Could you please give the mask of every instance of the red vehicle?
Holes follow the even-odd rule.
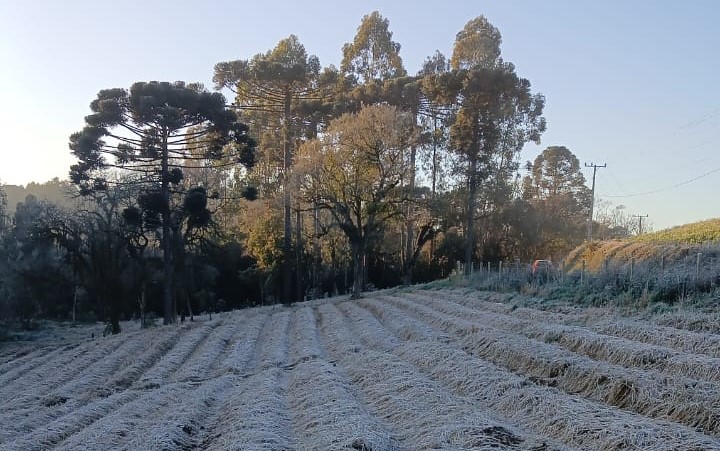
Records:
[[[531,268],[531,274],[533,279],[547,280],[554,274],[555,270],[554,266],[550,260],[545,260],[539,259],[533,261]]]

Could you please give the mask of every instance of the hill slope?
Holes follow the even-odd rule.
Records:
[[[0,352],[0,449],[56,449],[363,450],[472,449],[476,450],[627,449],[664,450],[720,449],[717,407],[720,403],[720,340],[717,336],[616,318],[600,310],[570,310],[552,313],[500,303],[500,295],[447,291],[379,292],[359,301],[333,300],[234,312],[188,324],[133,331],[118,336],[60,345],[44,345],[25,353]]]
[[[716,218],[708,220],[679,226],[655,232],[644,234],[633,238],[633,241],[655,243],[671,243],[700,244],[720,241],[720,218]]]
[[[668,268],[678,264],[685,264],[687,259],[699,253],[703,253],[703,259],[720,259],[720,219],[711,219],[642,235],[622,240],[615,240],[599,241],[583,244],[569,253],[565,260],[565,269],[570,270],[580,270],[584,259],[586,269],[594,272],[602,269],[606,263],[625,265],[633,258],[637,263],[650,262],[656,266],[660,266],[661,262]]]

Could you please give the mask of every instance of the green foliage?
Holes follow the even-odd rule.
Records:
[[[70,148],[79,161],[71,167],[70,178],[85,194],[94,190],[98,181],[103,183],[104,177],[97,173],[109,167],[117,167],[142,171],[148,181],[178,184],[182,176],[181,170],[183,165],[168,161],[169,156],[175,159],[190,156],[186,147],[190,139],[196,140],[201,136],[210,158],[219,155],[230,146],[236,157],[236,162],[251,165],[246,152],[256,145],[247,133],[247,127],[238,121],[234,112],[226,108],[224,97],[219,93],[210,93],[195,85],[178,82],[173,84],[165,82],[139,82],[132,85],[129,92],[120,88],[101,90],[90,105],[93,113],[85,118],[87,126],[81,131],[70,136]],[[157,175],[153,169],[159,169],[162,160],[170,167]],[[191,127],[203,126],[200,130],[187,131]],[[117,127],[130,131],[130,135],[120,132]]]
[[[296,168],[299,187],[303,197],[309,202],[330,213],[351,244],[355,266],[355,296],[361,292],[365,269],[360,267],[360,262],[364,257],[371,240],[375,239],[385,223],[401,214],[401,206],[407,199],[407,194],[399,188],[410,170],[405,150],[412,146],[417,138],[412,117],[390,106],[368,106],[356,114],[347,114],[332,122],[323,136],[304,145],[301,149]]]
[[[557,261],[584,240],[591,193],[585,182],[577,157],[564,146],[550,146],[537,157],[532,165],[528,164],[531,173],[523,181],[523,200],[527,201],[532,211],[527,213],[526,221],[535,223],[535,230],[528,230],[525,236],[534,236],[538,238],[533,243],[526,243],[534,255],[528,255],[529,259],[549,256]],[[527,221],[535,215],[534,221]]]
[[[365,286],[381,287],[450,276],[461,260],[466,265],[560,255],[582,239],[588,191],[576,157],[563,146],[550,147],[536,158],[525,181],[518,176],[520,150],[527,141],[538,142],[545,128],[544,100],[501,54],[501,32],[481,16],[469,21],[456,37],[450,59],[438,52],[427,58],[417,76],[408,76],[388,22],[378,11],[364,16],[352,41],[344,45],[341,67],[322,67],[317,57],[309,54],[296,35],[290,35],[265,53],[216,64],[213,80],[217,89],[230,89],[235,97],[230,107],[219,92],[208,92],[199,84],[152,82],[99,91],[83,130],[70,136],[70,148],[79,161],[71,169],[72,188],[89,202],[68,211],[35,209],[43,195],[57,194],[68,183],[29,184],[38,198],[23,204],[0,249],[0,257],[12,263],[0,268],[0,313],[67,316],[75,297],[80,312],[113,322],[136,313],[164,312],[166,323],[179,310],[190,312],[284,300],[361,290]],[[557,293],[595,302],[643,293],[634,284],[609,284],[589,293],[576,288],[570,275]],[[648,299],[677,297],[671,283],[658,284],[645,290]],[[509,289],[537,291],[520,276],[507,282]],[[629,229],[607,220],[598,237]],[[8,198],[23,193],[8,209],[25,198],[25,188],[8,186]],[[482,286],[497,287],[498,278]]]
[[[697,244],[720,241],[720,219],[712,219],[675,227],[655,232],[643,234],[632,238],[632,241],[647,243],[676,243]]]
[[[134,182],[145,184],[146,190],[139,200],[147,228],[161,226],[162,230],[160,235],[163,263],[164,323],[175,322],[175,313],[172,280],[173,276],[172,259],[180,260],[185,245],[194,237],[194,232],[209,224],[210,212],[204,207],[193,210],[174,207],[170,186],[179,187],[183,177],[183,169],[194,161],[228,159],[228,164],[243,165],[248,168],[254,164],[255,141],[248,136],[248,127],[238,121],[236,113],[226,107],[224,95],[216,92],[210,93],[198,84],[155,82],[134,83],[128,91],[120,88],[101,90],[90,106],[93,113],[85,118],[85,129],[70,136],[70,148],[79,161],[70,169],[70,178],[84,196],[109,189],[104,170],[111,168],[125,169],[141,176]],[[198,197],[207,195],[203,190],[190,192],[190,206],[197,206]],[[204,154],[200,157],[194,152],[200,146]]]
[[[368,82],[374,80],[382,80],[405,76],[406,74],[399,52],[401,45],[392,40],[392,34],[389,30],[389,21],[378,12],[375,11],[363,18],[352,43],[348,43],[343,46],[343,57],[341,65],[341,71],[354,77],[359,81]]]
[[[513,188],[508,184],[517,168],[516,157],[526,142],[531,141],[538,143],[540,136],[545,129],[545,121],[542,115],[545,99],[540,95],[531,93],[529,80],[518,77],[512,64],[504,62],[500,57],[500,34],[483,16],[469,22],[457,36],[451,60],[451,71],[430,72],[423,81],[423,88],[426,96],[436,103],[453,112],[448,118],[450,148],[456,157],[454,171],[461,175],[467,188],[465,203],[466,235],[465,264],[468,269],[473,257],[472,250],[475,243],[475,218],[487,214],[489,209],[495,209],[507,201]],[[439,66],[431,63],[427,69]],[[478,202],[479,194],[483,198]]]

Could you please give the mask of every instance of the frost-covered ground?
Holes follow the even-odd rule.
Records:
[[[74,329],[69,336],[57,334],[27,345],[0,346],[0,450],[88,449],[207,450],[518,450],[720,450],[720,336],[632,318],[618,318],[611,311],[572,309],[560,312],[512,306],[493,294],[419,290],[411,292],[381,292],[357,301],[333,299],[284,307],[276,306],[234,312],[179,325],[140,330],[130,325],[120,336],[103,337],[92,329]]]

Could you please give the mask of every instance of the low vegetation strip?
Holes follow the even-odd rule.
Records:
[[[203,318],[180,325],[147,329],[111,337],[88,337],[84,342],[40,345],[0,364],[0,394],[9,408],[0,410],[0,446],[3,450],[86,449],[332,450],[399,451],[423,449],[483,450],[601,450],[638,449],[655,451],[720,449],[720,390],[712,347],[714,334],[661,326],[655,329],[655,320],[619,318],[608,309],[544,311],[527,306],[515,308],[495,294],[449,290],[431,292],[418,290],[405,293],[379,292],[358,300],[332,299],[287,306],[264,307]]]

